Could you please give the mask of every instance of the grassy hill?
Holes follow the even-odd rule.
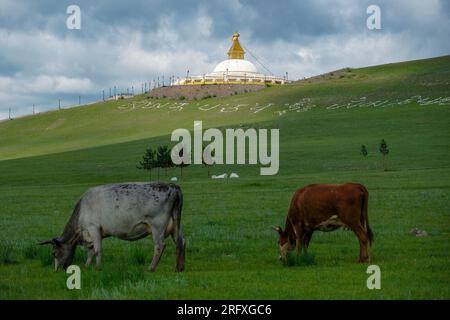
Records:
[[[449,196],[450,182],[450,56],[438,58],[358,69],[347,69],[280,87],[270,87],[258,92],[189,102],[160,99],[148,99],[144,96],[51,112],[0,123],[0,228],[0,298],[284,298],[397,299],[450,298],[450,214]],[[203,127],[280,128],[280,170],[277,176],[259,176],[259,166],[215,166],[211,173],[237,172],[242,178],[228,181],[208,180],[206,169],[200,166],[188,166],[180,183],[185,195],[183,222],[188,241],[186,272],[181,275],[174,274],[174,245],[170,243],[155,274],[146,273],[153,247],[150,238],[131,243],[113,239],[104,240],[104,269],[100,272],[88,270],[82,272],[82,291],[70,291],[65,288],[65,273],[52,273],[50,249],[34,245],[37,241],[59,234],[67,221],[75,202],[88,187],[111,182],[149,180],[148,174],[135,168],[147,145],[170,144],[170,133],[177,128],[193,129],[193,120],[203,120]],[[271,227],[283,223],[290,198],[297,188],[310,183],[341,183],[351,181],[362,182],[370,192],[369,218],[376,237],[371,253],[372,263],[380,266],[382,273],[382,290],[372,291],[366,288],[366,265],[356,264],[359,245],[351,232],[315,233],[309,249],[314,259],[303,266],[285,267],[278,262],[277,236]],[[383,137],[390,148],[385,171],[377,147]],[[417,238],[408,233],[414,227],[427,230],[429,237]],[[180,175],[178,169],[170,169],[168,173],[161,171],[161,180]],[[362,143],[368,147],[369,155],[365,158],[359,154]],[[83,263],[84,253],[79,250],[76,263]]]
[[[145,95],[140,95],[130,100],[109,101],[96,104],[49,112],[0,123],[0,160],[67,151],[161,136],[170,133],[175,128],[187,127],[192,128],[193,120],[203,120],[206,126],[214,127],[232,124],[254,123],[274,119],[274,111],[282,109],[285,104],[291,104],[310,99],[309,105],[324,106],[336,103],[342,103],[365,97],[372,102],[381,99],[403,99],[418,95],[425,97],[438,97],[444,93],[448,93],[450,56],[446,57],[387,65],[361,69],[350,69],[331,75],[326,75],[320,79],[300,81],[291,85],[268,88],[262,91],[223,98],[213,98],[190,102],[163,99],[155,100],[146,99]],[[271,103],[275,105],[263,111],[254,113],[247,110],[258,104],[262,106]],[[240,107],[240,112],[219,112],[222,107],[227,106],[231,108],[241,104],[246,106]],[[210,111],[199,112],[198,108],[207,104],[211,107],[221,105]],[[176,105],[186,104],[181,112],[176,111]]]

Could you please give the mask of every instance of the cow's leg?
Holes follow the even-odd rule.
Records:
[[[164,236],[165,228],[156,228],[152,227],[152,235],[154,243],[154,249],[153,258],[149,268],[150,271],[153,272],[155,271],[157,266],[164,251],[165,247],[164,240]]]
[[[311,231],[307,232],[306,232],[303,237],[303,241],[302,246],[303,244],[303,249],[305,252],[306,253],[309,246],[310,241],[312,237],[313,232]]]
[[[101,269],[101,265],[102,247],[102,240],[101,231],[97,229],[89,229],[89,233],[91,237],[93,244],[93,255],[95,255],[96,259],[96,267],[97,269]]]
[[[296,238],[296,245],[297,253],[300,254],[302,250],[302,246],[305,233],[303,229],[300,225],[301,224],[296,224],[298,225],[294,225],[295,234]]]
[[[352,229],[358,238],[360,245],[360,254],[358,262],[363,263],[367,262],[369,261],[368,250],[367,251],[368,245],[368,238],[366,232],[363,227],[359,224],[354,228],[352,228]]]
[[[91,265],[92,260],[95,254],[95,252],[93,248],[88,248],[88,255],[85,265],[86,269],[87,268]]]

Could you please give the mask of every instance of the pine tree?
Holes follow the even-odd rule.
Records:
[[[386,157],[389,153],[389,150],[386,142],[383,138],[380,144],[379,149],[379,150],[382,155],[383,159],[383,167],[384,171],[387,171],[386,162]]]
[[[361,153],[360,151],[361,155],[363,155],[365,158],[368,154],[368,153],[367,149],[365,145],[362,145],[361,148]]]
[[[150,147],[148,148],[147,148],[142,160],[137,167],[139,169],[148,170],[150,173],[150,180],[152,180],[152,175],[151,170],[156,167],[156,152]]]
[[[206,163],[204,157],[202,157],[202,165],[205,167],[207,167],[207,176],[209,179],[210,175],[210,169],[214,164],[215,163],[210,164]],[[207,160],[210,163],[211,163],[212,159],[211,158],[215,157],[215,148],[210,154],[211,157],[208,157]],[[207,147],[205,148],[204,146],[203,150],[205,151]]]
[[[189,164],[187,163],[181,162],[183,163],[181,163],[177,165],[176,166],[180,168],[180,174],[182,180],[183,177],[183,168],[189,166]],[[186,149],[182,148],[181,148],[179,152],[179,157],[182,158],[183,158],[184,154],[184,150]]]
[[[160,168],[164,168],[165,169],[165,173],[167,176],[167,168],[169,168],[173,166],[173,164],[171,160],[170,151],[169,147],[166,145],[162,145],[164,146],[159,146],[157,150],[157,156],[156,156],[159,169]]]

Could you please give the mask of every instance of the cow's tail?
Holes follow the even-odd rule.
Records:
[[[368,197],[369,195],[367,190],[364,186],[363,189],[363,193],[361,217],[361,223],[363,227],[365,227],[370,245],[372,245],[372,244],[374,240],[374,236],[369,224],[368,213]]]
[[[173,234],[176,245],[176,271],[180,272],[184,270],[185,250],[185,241],[181,225],[181,215],[183,204],[183,195],[181,189],[177,185],[172,185],[175,194],[174,203],[172,210],[172,215],[174,226]]]

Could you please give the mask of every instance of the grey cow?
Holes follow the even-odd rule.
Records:
[[[78,243],[88,249],[86,267],[90,265],[94,255],[96,259],[96,267],[101,268],[102,239],[111,236],[130,241],[138,240],[151,234],[154,241],[154,254],[150,267],[150,271],[155,271],[165,247],[164,240],[170,234],[176,245],[176,271],[180,272],[184,270],[185,241],[180,223],[183,198],[181,188],[175,184],[157,183],[128,183],[104,185],[89,189],[81,198],[76,205],[71,217],[60,237],[41,242],[40,244],[52,244],[55,261],[55,270],[61,267],[65,269],[72,263]]]

